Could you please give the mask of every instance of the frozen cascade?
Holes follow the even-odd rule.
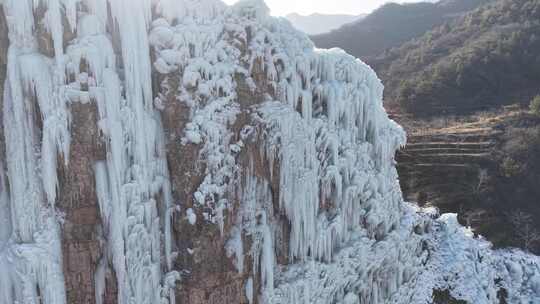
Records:
[[[96,128],[105,151],[102,159],[92,160],[100,222],[98,229],[104,247],[93,276],[96,303],[105,303],[108,271],[114,271],[117,304],[174,303],[182,292],[182,277],[191,269],[177,269],[182,252],[195,252],[181,247],[177,221],[186,221],[192,229],[217,226],[217,238],[226,239],[223,250],[241,279],[239,291],[248,303],[315,303],[319,304],[390,303],[430,303],[433,289],[449,289],[454,297],[474,303],[492,303],[502,288],[507,292],[509,304],[540,301],[540,266],[537,258],[518,251],[493,251],[488,243],[474,238],[452,215],[441,215],[403,203],[393,154],[406,140],[404,130],[386,116],[382,103],[383,86],[371,68],[338,49],[320,50],[286,21],[269,17],[263,0],[242,0],[230,7],[217,0],[3,0],[2,4],[9,29],[9,46],[3,104],[5,156],[0,165],[0,304],[24,303],[62,304],[67,302],[62,250],[63,215],[56,207],[62,184],[57,172],[69,168],[74,105],[94,105],[97,110]],[[187,201],[180,201],[172,185],[172,174],[196,175],[170,166],[168,142],[177,141],[187,150],[194,149],[201,175]],[[161,120],[171,103],[183,106],[182,134],[169,134]]]
[[[118,303],[159,303],[162,296],[173,302],[171,279],[179,276],[173,272],[162,276],[161,241],[164,240],[165,269],[172,270],[170,225],[172,204],[161,124],[158,112],[153,109],[149,44],[146,38],[151,9],[150,1],[131,1],[127,3],[119,1],[89,1],[88,11],[76,11],[76,6],[87,3],[67,0],[17,1],[3,3],[9,26],[10,44],[4,106],[4,123],[6,127],[6,144],[7,168],[10,191],[9,207],[11,211],[12,235],[3,251],[2,260],[14,261],[13,271],[0,278],[2,288],[7,289],[5,303],[23,300],[27,303],[39,302],[38,287],[44,303],[66,303],[62,269],[59,224],[54,206],[58,184],[56,175],[58,155],[62,156],[68,167],[70,139],[69,125],[70,121],[68,102],[95,102],[99,110],[99,128],[108,139],[107,160],[96,164],[96,183],[103,220],[110,240],[108,252],[118,280]],[[45,4],[44,23],[52,38],[54,60],[49,59],[35,37],[37,9]],[[119,37],[123,70],[119,68],[113,43],[106,31],[107,13],[103,11],[108,4],[115,22],[119,25]],[[64,50],[64,31],[75,31],[77,35]],[[63,29],[63,17],[67,18],[70,29]],[[129,18],[124,17],[127,6],[133,11]],[[42,120],[42,131],[35,123],[38,119]],[[164,223],[164,230],[160,231],[160,217]]]

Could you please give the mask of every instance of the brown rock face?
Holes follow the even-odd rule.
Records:
[[[211,303],[215,304],[230,303],[247,304],[248,300],[245,294],[245,283],[250,272],[248,266],[252,263],[246,261],[246,271],[240,275],[225,251],[225,246],[236,216],[233,211],[226,214],[223,233],[217,225],[205,223],[203,215],[204,209],[194,208],[193,195],[204,178],[205,163],[200,160],[200,147],[193,144],[185,145],[181,143],[186,124],[190,121],[190,109],[183,102],[179,102],[176,98],[175,89],[179,82],[178,78],[170,76],[167,80],[170,90],[164,101],[162,114],[162,118],[167,144],[167,156],[174,200],[181,203],[182,208],[175,218],[174,223],[174,231],[178,253],[178,257],[175,262],[175,269],[183,269],[182,282],[176,293],[180,303],[191,303],[196,304]],[[247,89],[243,90],[239,89],[240,103],[244,102],[248,106],[256,97]],[[240,130],[247,122],[247,118],[243,112],[237,119],[237,123],[233,128],[238,140]],[[185,216],[187,208],[193,208],[197,214],[198,219],[195,225],[191,225]],[[238,207],[240,202],[233,199],[233,204]]]
[[[175,202],[179,202],[185,206],[193,206],[193,194],[202,181],[205,167],[205,164],[199,161],[199,157],[200,147],[193,145],[182,145],[181,140],[184,135],[185,126],[190,120],[190,108],[176,99],[176,88],[180,80],[174,76],[170,76],[166,80],[172,88],[163,100],[164,109],[161,113],[166,142],[167,158],[170,174],[172,192]]]
[[[95,104],[73,104],[71,111],[73,118],[71,129],[72,139],[70,153],[69,165],[59,170],[60,189],[58,203],[58,207],[65,213],[65,220],[62,231],[62,246],[65,278],[67,290],[67,298],[69,303],[95,303],[94,276],[96,267],[103,252],[101,247],[100,236],[101,223],[98,203],[95,188],[94,163],[105,158],[105,148],[99,140],[99,135],[96,127],[97,123],[97,109]]]

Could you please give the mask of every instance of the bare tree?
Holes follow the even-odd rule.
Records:
[[[535,228],[534,224],[534,220],[532,215],[527,213],[520,210],[516,210],[508,214],[508,218],[513,227],[514,233],[523,246],[523,248],[529,251],[533,250],[538,244],[540,241],[540,231]]]
[[[476,186],[473,190],[474,193],[476,194],[480,193],[482,189],[485,185],[487,182],[488,177],[488,173],[487,169],[480,169],[478,173],[478,183]]]

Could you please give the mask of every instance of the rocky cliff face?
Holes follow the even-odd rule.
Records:
[[[282,21],[268,17],[266,5],[258,1],[241,1],[231,8],[218,1],[82,0],[7,0],[2,3],[7,26],[2,46],[9,45],[4,66],[3,129],[0,204],[2,224],[0,231],[0,303],[132,303],[429,303],[434,287],[474,303],[491,303],[501,289],[508,299],[534,299],[540,290],[536,260],[518,252],[493,253],[447,216],[438,220],[403,202],[394,165],[394,151],[406,141],[404,131],[388,118],[382,106],[382,85],[369,67],[340,51],[315,50],[309,40]],[[468,285],[470,278],[481,278],[488,283]]]

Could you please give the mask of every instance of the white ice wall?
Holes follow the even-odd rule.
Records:
[[[2,247],[1,261],[6,270],[0,277],[0,287],[4,290],[2,303],[35,303],[54,304],[66,302],[60,245],[59,216],[54,207],[58,185],[56,172],[59,165],[69,166],[70,122],[69,103],[97,103],[100,119],[98,123],[107,143],[107,159],[95,164],[99,202],[108,243],[102,264],[112,263],[118,282],[118,303],[157,303],[165,299],[174,302],[169,289],[179,275],[172,271],[172,254],[170,228],[172,202],[159,113],[154,109],[151,86],[150,46],[147,36],[151,13],[151,1],[80,1],[72,0],[24,1],[14,0],[3,3],[9,30],[10,42],[4,100],[4,121],[6,140],[6,162],[9,198],[2,197],[2,208],[10,211],[11,236]],[[43,27],[51,36],[53,53],[49,54],[38,42],[37,27]],[[99,301],[103,289],[101,277],[97,276],[95,283]],[[75,32],[77,37],[70,41],[63,41],[65,32]],[[66,164],[56,164],[59,154],[66,160]],[[42,130],[38,129],[38,120],[42,120]],[[68,29],[64,27],[66,17]]]

